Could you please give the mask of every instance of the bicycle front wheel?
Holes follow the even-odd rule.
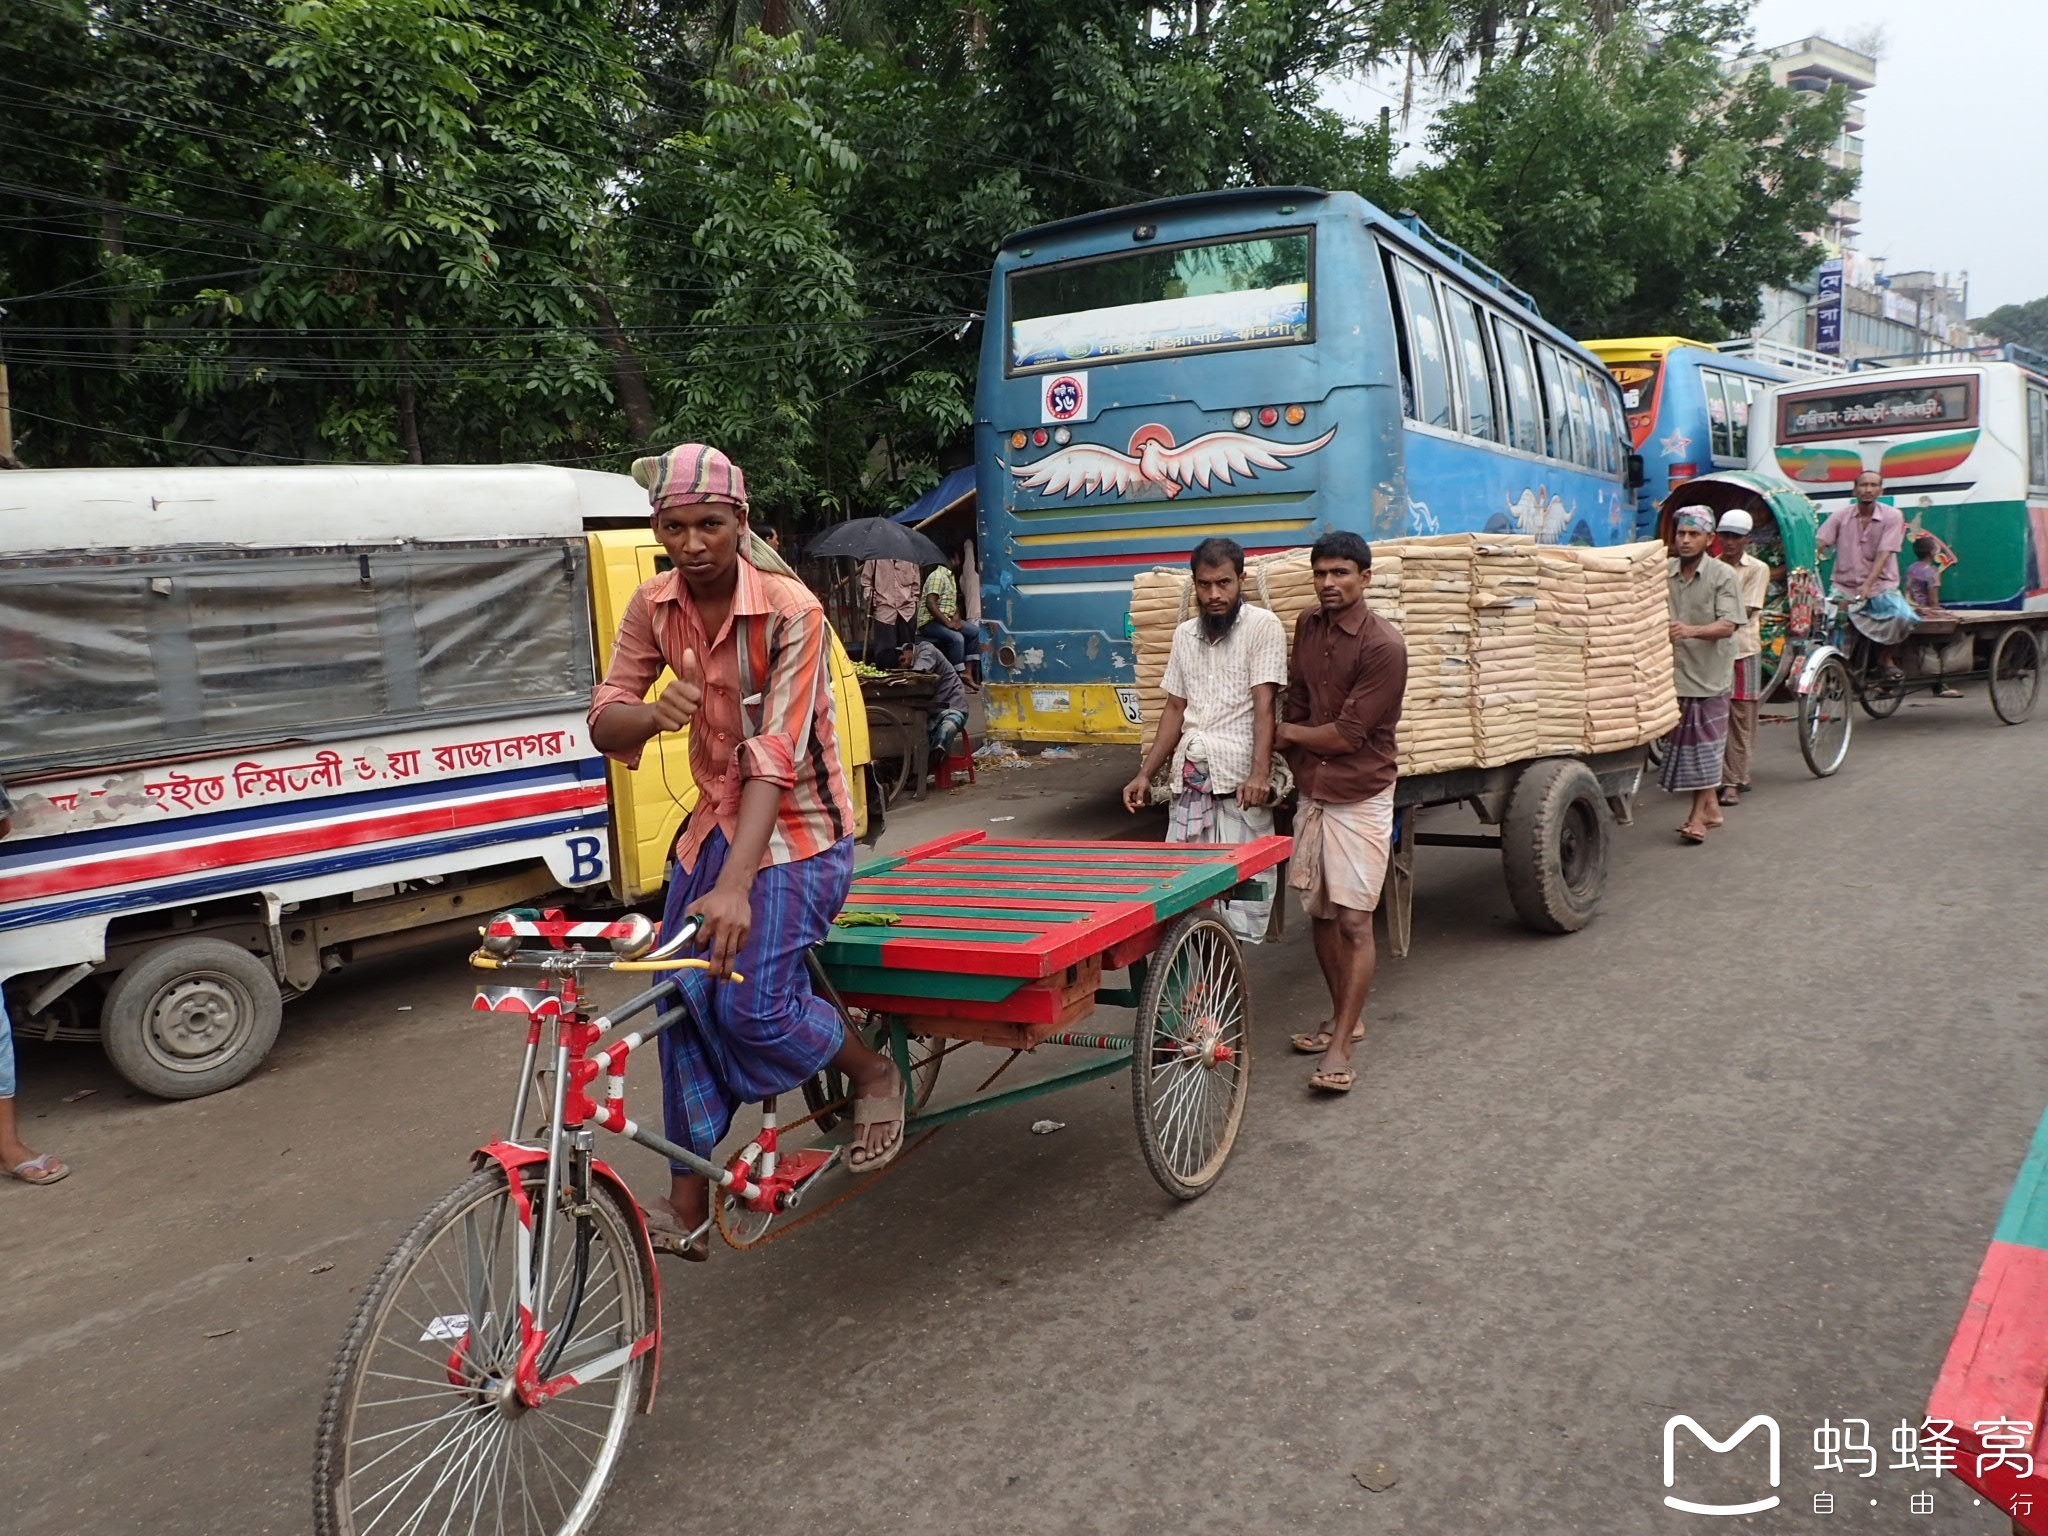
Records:
[[[531,1210],[530,1262],[538,1264],[545,1168],[524,1169],[517,1199],[502,1167],[492,1164],[451,1191],[393,1248],[362,1298],[333,1369],[319,1425],[315,1473],[315,1527],[320,1536],[367,1536],[384,1531],[500,1531],[523,1536],[571,1536],[588,1528],[599,1507],[639,1398],[647,1361],[643,1353],[608,1368],[606,1361],[652,1333],[651,1284],[629,1215],[612,1189],[594,1186],[583,1217],[557,1209],[547,1291],[534,1308],[549,1341],[536,1364],[542,1381],[568,1384],[537,1407],[522,1403],[514,1381],[522,1345],[518,1273],[524,1251],[520,1207]]]
[[[1847,754],[1852,728],[1850,700],[1855,691],[1847,668],[1838,656],[1824,659],[1807,692],[1800,698],[1798,715],[1799,747],[1810,772],[1819,777],[1831,776],[1839,769]]]

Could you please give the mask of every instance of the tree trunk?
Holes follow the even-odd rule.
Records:
[[[127,194],[126,170],[117,152],[109,157],[105,167],[104,202],[100,218],[102,251],[118,276],[120,259],[125,253],[124,214],[119,204],[125,202]],[[113,349],[116,356],[125,357],[131,356],[135,345],[132,330],[132,302],[126,297],[117,293],[109,302],[109,318],[113,336]]]
[[[399,365],[396,389],[399,433],[408,463],[423,464],[424,460],[418,424],[415,383],[411,367],[412,357],[407,327],[408,309],[401,291],[394,299],[392,327],[395,359]]]
[[[607,292],[594,278],[587,288],[599,322],[601,341],[610,354],[613,379],[632,440],[636,446],[652,445],[656,429],[655,412],[643,364],[620,323]]]

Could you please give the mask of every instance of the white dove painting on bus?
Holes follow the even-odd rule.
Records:
[[[1336,427],[1309,441],[1293,445],[1237,430],[1212,431],[1177,446],[1169,428],[1150,422],[1133,433],[1126,452],[1101,444],[1075,442],[1029,465],[1009,467],[1022,487],[1065,498],[1101,492],[1121,497],[1162,493],[1171,499],[1190,487],[1208,488],[1214,483],[1233,484],[1237,477],[1256,479],[1258,470],[1285,471],[1288,460],[1317,452],[1335,438]]]

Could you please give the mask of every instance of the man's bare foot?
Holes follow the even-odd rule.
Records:
[[[883,1070],[854,1085],[854,1106],[855,1128],[848,1155],[848,1166],[855,1172],[875,1171],[895,1158],[902,1148],[906,1115],[904,1083],[895,1066],[885,1058],[877,1057]]]
[[[1294,1034],[1290,1038],[1291,1048],[1302,1054],[1323,1055],[1328,1051],[1332,1038],[1330,1024],[1326,1021],[1312,1031]],[[1363,1040],[1365,1036],[1365,1024],[1361,1021],[1350,1036],[1354,1043]]]

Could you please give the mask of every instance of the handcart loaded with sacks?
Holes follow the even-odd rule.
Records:
[[[1592,920],[1604,895],[1613,826],[1630,823],[1650,744],[1671,731],[1679,717],[1672,671],[1664,544],[1654,541],[1601,548],[1545,545],[1520,534],[1460,534],[1375,543],[1365,599],[1372,611],[1402,631],[1410,662],[1399,731],[1394,844],[1381,903],[1390,950],[1403,957],[1411,946],[1414,866],[1418,846],[1485,848],[1501,852],[1510,899],[1521,922],[1542,933],[1576,932]],[[1157,567],[1135,577],[1131,611],[1145,743],[1149,746],[1165,703],[1161,682],[1176,626],[1192,613],[1192,582],[1186,567]],[[1246,561],[1244,596],[1282,618],[1291,645],[1295,620],[1316,602],[1306,548]],[[1482,830],[1422,830],[1430,813],[1463,806],[1476,815]]]

